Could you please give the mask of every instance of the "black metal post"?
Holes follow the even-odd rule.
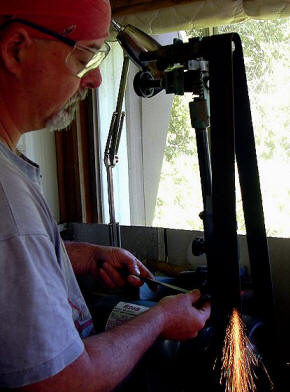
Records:
[[[220,306],[224,308],[227,314],[234,308],[240,309],[240,283],[239,260],[236,214],[235,183],[235,133],[233,79],[233,53],[231,36],[216,36],[211,38],[208,53],[210,82],[210,103],[211,125],[210,136],[212,171],[212,206],[214,235],[210,237],[211,243],[207,244],[207,256],[209,276],[209,284],[213,291],[213,296]]]

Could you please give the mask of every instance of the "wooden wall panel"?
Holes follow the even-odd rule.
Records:
[[[60,223],[72,221],[77,222],[82,222],[82,210],[80,192],[79,171],[78,156],[77,135],[76,122],[74,121],[67,131],[57,131],[55,135],[56,143],[57,162],[58,180],[59,196],[60,218]]]
[[[85,101],[79,102],[79,110],[77,116],[77,120],[74,120],[67,130],[55,133],[57,160],[58,183],[60,212],[60,223],[69,222],[82,222],[86,223],[99,222],[102,220],[101,212],[103,207],[100,204],[101,200],[97,193],[97,178],[100,174],[96,172],[99,168],[95,167],[95,162],[98,158],[94,147],[94,133],[92,115],[93,117],[92,98],[90,93]]]

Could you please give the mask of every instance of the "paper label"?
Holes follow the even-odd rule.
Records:
[[[149,308],[144,306],[123,302],[121,301],[114,307],[107,321],[105,328],[105,330],[108,330],[122,324],[127,321],[148,310]]]

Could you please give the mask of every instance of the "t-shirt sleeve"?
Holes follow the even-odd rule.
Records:
[[[55,255],[54,247],[49,238],[44,235],[24,236],[14,236],[0,241],[0,279],[1,283],[0,298],[0,387],[14,388],[42,380],[58,373],[80,356],[83,351],[84,346],[74,325],[72,317],[72,310],[68,301],[65,281]]]

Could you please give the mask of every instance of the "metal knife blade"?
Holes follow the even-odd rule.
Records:
[[[190,291],[168,283],[158,281],[144,276],[132,274],[129,274],[138,278],[142,281],[146,283],[153,284],[161,286],[177,291],[181,293],[189,293]]]

